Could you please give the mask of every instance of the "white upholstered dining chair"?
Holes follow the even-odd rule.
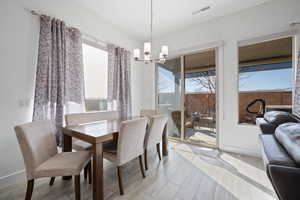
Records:
[[[115,162],[117,166],[118,178],[120,193],[122,196],[124,193],[122,181],[121,166],[127,163],[135,158],[139,157],[140,168],[143,178],[145,178],[144,167],[143,168],[142,156],[144,149],[144,141],[146,130],[147,122],[147,118],[140,118],[138,119],[130,120],[121,122],[119,134],[117,142],[112,142],[107,144],[103,146],[103,157],[111,162]]]
[[[95,122],[103,120],[111,120],[118,119],[119,115],[117,111],[94,111],[94,112],[74,113],[65,115],[65,119],[67,127],[68,126],[77,126],[81,124],[83,124]],[[79,151],[90,150],[92,146],[91,144],[75,138],[73,138],[72,141],[72,148],[77,151]],[[91,183],[91,163],[89,163],[87,167],[84,170],[84,178],[86,179],[88,174],[89,176],[89,183]]]
[[[147,150],[152,147],[156,145],[159,160],[161,160],[160,143],[162,139],[163,132],[168,120],[167,116],[163,115],[154,115],[152,116],[151,117],[150,124],[145,137],[144,146],[144,154],[145,168],[147,171],[148,167],[148,163]]]
[[[33,122],[17,126],[15,128],[16,135],[20,146],[24,161],[27,177],[27,188],[25,200],[30,200],[32,195],[34,184],[34,180],[38,178],[47,177],[51,177],[50,185],[52,185],[55,177],[60,176],[75,176],[75,196],[76,200],[80,200],[80,174],[81,170],[85,167],[90,160],[92,154],[88,151],[68,152],[58,153],[54,133],[54,129],[51,121],[35,121]]]

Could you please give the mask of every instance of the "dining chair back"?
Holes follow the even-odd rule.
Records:
[[[118,119],[119,117],[119,115],[117,111],[96,111],[94,112],[77,113],[69,114],[65,115],[66,124],[67,126],[71,126],[83,124],[88,123],[105,120],[111,120]]]
[[[33,122],[21,125],[15,127],[15,130],[18,142],[20,146],[24,161],[27,175],[27,179],[30,180],[34,178],[34,170],[44,162],[58,153],[57,146],[54,134],[54,128],[50,121],[35,121]]]
[[[117,156],[117,164],[120,165],[124,164],[137,157],[143,154],[144,149],[143,147],[146,130],[147,122],[147,118],[139,118],[141,119],[130,120],[122,122],[121,122],[119,135],[118,139]]]
[[[151,117],[150,127],[145,137],[145,147],[152,146],[156,145],[157,144],[162,140],[162,136],[163,132],[168,120],[167,116],[163,115],[156,115]]]
[[[150,118],[150,117],[158,114],[158,111],[154,109],[142,109],[140,112],[141,117],[146,117]]]
[[[150,124],[150,125],[147,131],[144,142],[144,153],[145,169],[148,170],[148,157],[147,152],[148,148],[153,146],[156,145],[158,157],[159,157],[159,160],[161,160],[160,143],[161,139],[162,141],[162,136],[168,120],[167,116],[163,115],[154,115],[151,117]]]

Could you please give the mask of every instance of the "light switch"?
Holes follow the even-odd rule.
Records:
[[[18,102],[19,107],[29,107],[30,103],[30,99],[28,98],[24,98],[26,99],[20,99]]]

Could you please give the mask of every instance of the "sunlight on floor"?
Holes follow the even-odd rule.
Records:
[[[190,146],[182,144],[174,148],[177,153],[178,153],[195,166],[223,187],[234,196],[238,199],[247,200],[254,200],[258,199],[267,200],[274,200],[274,194],[272,189],[268,181],[267,177],[262,170],[257,169],[244,162],[229,155],[223,152],[220,158],[222,162],[226,162],[230,165],[233,170],[206,162],[202,157],[203,155],[198,155],[194,153]],[[204,149],[200,148],[201,150],[209,152],[210,151],[217,151],[210,149]],[[250,178],[253,177],[253,179]]]
[[[239,173],[243,174],[245,176],[249,177],[249,179],[253,179],[254,180],[263,186],[267,187],[269,190],[273,190],[272,186],[270,182],[266,177],[266,175],[264,171],[253,166],[241,160],[236,158],[231,155],[225,153],[221,155],[221,157],[222,159],[230,164],[237,169]]]
[[[189,137],[189,139],[195,142],[199,142],[204,141],[206,143],[210,143],[208,144],[215,145],[216,143],[216,138],[205,134],[200,132],[196,132],[195,134]]]

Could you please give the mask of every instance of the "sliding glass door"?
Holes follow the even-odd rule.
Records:
[[[184,59],[184,79],[185,83],[184,94],[184,109],[185,107],[184,122],[185,127],[184,130],[184,139],[190,142],[199,144],[207,146],[216,146],[216,86],[216,82],[215,49],[207,51],[185,56]]]
[[[181,92],[182,85],[181,74],[181,66],[180,62],[181,62],[180,58],[177,58],[168,60],[163,64],[159,63],[156,64],[157,76],[157,105],[160,112],[167,114],[169,118],[168,127],[168,132],[170,137],[181,138]]]
[[[161,113],[166,113],[169,117],[169,128],[168,126],[169,137],[188,142],[212,147],[216,147],[216,60],[215,49],[208,50],[193,54],[185,55],[172,59],[168,60],[163,64],[160,63],[156,64],[157,76],[156,89],[157,87],[157,106]]]

